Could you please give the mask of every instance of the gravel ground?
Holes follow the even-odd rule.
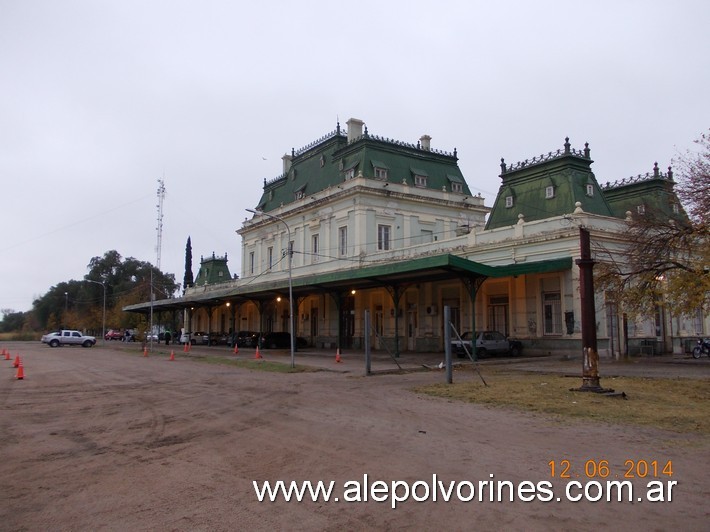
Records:
[[[298,352],[296,360],[328,371],[293,374],[272,374],[193,360],[208,353],[234,357],[228,349],[195,348],[189,357],[176,345],[176,361],[169,361],[165,345],[143,357],[138,346],[51,349],[36,342],[0,344],[22,358],[25,378],[18,381],[11,362],[2,360],[0,375],[0,530],[233,530],[237,529],[362,530],[417,529],[596,530],[602,529],[653,530],[707,530],[710,444],[703,438],[644,428],[559,421],[538,415],[420,396],[410,390],[417,385],[444,381],[442,372],[417,371],[391,375],[392,361],[380,355],[372,362],[376,375],[365,377],[361,353],[344,353],[338,365],[333,355]],[[367,502],[344,502],[347,481],[400,481],[432,483],[434,473],[443,484],[492,480],[551,482],[555,493],[552,501],[507,502],[471,501],[429,501],[375,502],[370,491]],[[570,460],[572,480],[587,482],[583,471],[586,460],[608,460],[611,479],[626,472],[626,460],[673,462],[673,477],[659,475],[658,481],[676,481],[670,502],[571,502],[564,500],[565,480],[550,478],[550,461]],[[710,379],[710,360],[657,357],[624,363],[601,362],[601,376],[636,374]],[[252,481],[334,481],[338,501],[258,502]],[[485,361],[481,364],[509,364],[524,371],[581,372],[579,360],[522,359]],[[439,363],[442,356],[403,355],[398,362],[408,370]],[[635,500],[651,478],[633,480]],[[288,362],[288,352],[266,352],[263,357]],[[253,358],[254,350],[241,350],[239,358]]]

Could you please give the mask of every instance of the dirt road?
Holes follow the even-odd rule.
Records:
[[[420,529],[593,530],[606,529],[649,530],[707,530],[710,489],[710,443],[701,439],[649,429],[558,422],[544,417],[420,396],[410,391],[415,385],[441,381],[441,373],[364,376],[354,371],[274,374],[204,363],[179,356],[171,363],[165,355],[142,357],[137,350],[59,348],[20,343],[9,345],[12,357],[20,353],[27,378],[17,381],[10,361],[0,361],[0,530],[214,530],[259,529],[341,530],[346,529]],[[611,477],[624,476],[626,460],[672,462],[673,477],[659,475],[661,482],[676,481],[671,502],[568,502],[564,493],[566,481],[550,478],[550,461],[570,460],[572,480],[585,481],[584,468],[586,460],[608,460]],[[474,501],[431,501],[409,500],[392,509],[392,500],[359,502],[345,502],[345,489],[367,476],[370,487],[375,480],[432,483],[432,474],[445,483],[471,481],[478,491],[478,481],[550,482],[555,493],[551,501],[511,502]],[[253,483],[265,481],[335,481],[334,494],[340,501],[258,502]],[[633,480],[635,499],[643,493],[650,478]],[[469,484],[455,484],[466,499]],[[427,488],[420,483],[416,493],[422,499]]]

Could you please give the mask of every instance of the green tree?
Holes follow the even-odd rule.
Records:
[[[192,267],[192,252],[191,239],[189,235],[186,243],[185,262],[185,270],[183,282],[183,295],[187,288],[193,286],[194,282]]]
[[[106,290],[106,328],[120,328],[135,327],[141,324],[141,316],[121,311],[124,306],[149,300],[151,291],[151,279],[153,291],[163,298],[172,298],[178,288],[174,275],[161,272],[151,264],[131,257],[124,259],[116,250],[106,252],[103,256],[92,257],[87,266],[88,272],[82,281],[74,280],[60,283],[50,288],[45,295],[34,301],[32,310],[33,320],[40,329],[53,329],[64,327],[86,329],[98,335],[102,329],[104,289],[99,283],[104,283]]]

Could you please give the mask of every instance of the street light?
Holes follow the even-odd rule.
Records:
[[[103,289],[103,304],[102,325],[103,329],[102,334],[102,345],[106,346],[105,345],[106,339],[105,340],[106,332],[106,326],[105,328],[106,320],[106,286],[104,281],[100,282],[91,280],[86,278],[85,281],[92,283],[101,285]]]
[[[288,272],[289,294],[289,309],[290,315],[289,319],[290,337],[291,368],[295,368],[295,341],[293,320],[294,320],[293,296],[292,281],[292,259],[291,236],[289,225],[281,217],[264,212],[251,209],[246,209],[246,211],[257,215],[263,215],[274,219],[283,223],[287,230],[288,238],[287,248],[288,258]]]

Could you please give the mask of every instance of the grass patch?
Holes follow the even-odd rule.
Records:
[[[189,358],[205,363],[232,366],[253,370],[275,373],[295,373],[314,372],[319,370],[313,368],[297,365],[293,368],[288,364],[272,361],[248,359],[240,359],[228,358],[206,355],[208,356],[191,357]]]
[[[710,387],[707,380],[689,379],[657,379],[630,377],[602,378],[601,386],[626,393],[628,400],[607,397],[594,393],[569,391],[581,387],[582,379],[550,374],[528,374],[487,368],[484,377],[489,386],[485,387],[476,374],[466,375],[467,382],[423,386],[415,389],[418,393],[487,405],[511,407],[520,410],[557,416],[593,420],[607,423],[649,426],[679,433],[710,434]]]

